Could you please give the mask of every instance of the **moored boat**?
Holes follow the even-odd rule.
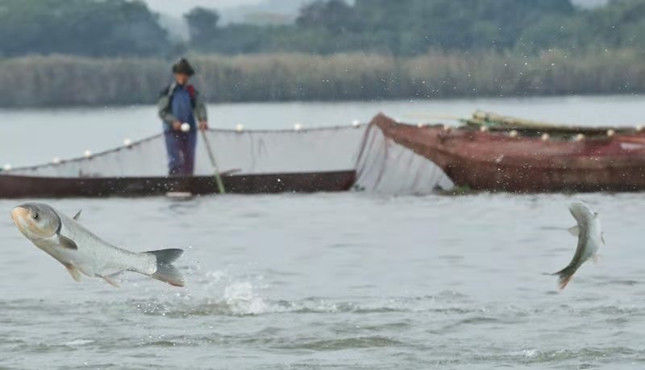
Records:
[[[330,192],[350,190],[356,179],[356,151],[363,134],[365,126],[355,127],[334,127],[319,129],[277,130],[273,131],[209,130],[207,133],[222,171],[221,177],[226,193]],[[195,176],[185,177],[170,177],[166,175],[166,155],[162,134],[134,142],[128,142],[114,149],[69,160],[57,160],[40,165],[0,170],[0,198],[79,197],[139,196],[163,195],[170,192],[180,192],[198,195],[219,193],[214,174],[214,169],[204,149],[205,143],[200,143],[195,164]],[[340,146],[332,150],[332,143]]]
[[[298,125],[292,130],[210,130],[205,133],[221,176],[226,193],[336,192],[353,189],[390,194],[428,194],[438,188],[450,189],[453,185],[440,168],[430,161],[399,145],[393,145],[375,125],[354,124],[350,126],[305,129]],[[143,196],[166,194],[183,199],[192,195],[213,194],[220,192],[214,174],[214,165],[203,141],[198,146],[194,177],[166,177],[166,155],[162,135],[157,135],[137,142],[124,141],[123,146],[95,154],[88,152],[82,157],[69,160],[54,160],[49,163],[0,171],[0,198]]]
[[[0,175],[0,198],[48,198],[71,197],[145,196],[162,195],[171,192],[185,192],[195,195],[202,195],[219,193],[214,176],[174,177],[127,177],[67,178],[9,175]],[[259,174],[247,175],[223,175],[222,179],[227,193],[247,194],[268,193],[299,192],[332,192],[349,190],[355,182],[356,174],[354,170],[345,171]]]
[[[645,133],[639,128],[588,128],[584,127],[539,125],[505,119],[501,123],[490,117],[476,116],[466,125],[459,127],[450,127],[442,125],[414,125],[399,123],[384,115],[379,115],[370,123],[379,128],[387,138],[410,149],[437,164],[456,185],[476,190],[522,192],[547,192],[634,191],[645,190]]]

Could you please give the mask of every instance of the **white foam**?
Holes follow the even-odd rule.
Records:
[[[522,355],[528,358],[533,358],[537,356],[539,351],[531,349],[529,350],[524,350],[522,351]]]
[[[80,346],[88,344],[94,343],[94,340],[84,339],[77,339],[67,342],[65,342],[64,345],[69,346]]]
[[[267,303],[260,297],[256,296],[252,284],[249,282],[235,282],[225,287],[224,294],[224,299],[234,313],[243,314],[261,314],[267,312]]]

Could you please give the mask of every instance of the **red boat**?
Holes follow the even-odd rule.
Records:
[[[381,129],[386,137],[437,164],[457,186],[487,191],[532,192],[551,192],[636,191],[645,190],[645,133],[639,128],[592,128],[528,124],[524,121],[514,124],[508,120],[489,120],[477,113],[472,120],[466,120],[469,125],[453,128],[442,125],[412,125],[399,123],[384,115],[377,116],[371,124]]]

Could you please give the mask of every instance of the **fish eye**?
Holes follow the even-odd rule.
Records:
[[[39,215],[38,212],[34,212],[32,216],[32,217],[34,220],[38,220],[39,219]]]

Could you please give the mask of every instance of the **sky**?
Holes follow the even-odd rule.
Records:
[[[263,0],[144,0],[153,10],[171,15],[180,15],[197,6],[208,8],[220,9],[231,8],[249,5],[256,5],[265,1]],[[584,5],[593,6],[605,3],[608,0],[573,0],[573,2],[579,5]]]
[[[218,9],[234,7],[244,5],[255,5],[261,3],[263,0],[144,0],[150,7],[156,11],[172,14],[183,14],[188,10],[198,6]]]

